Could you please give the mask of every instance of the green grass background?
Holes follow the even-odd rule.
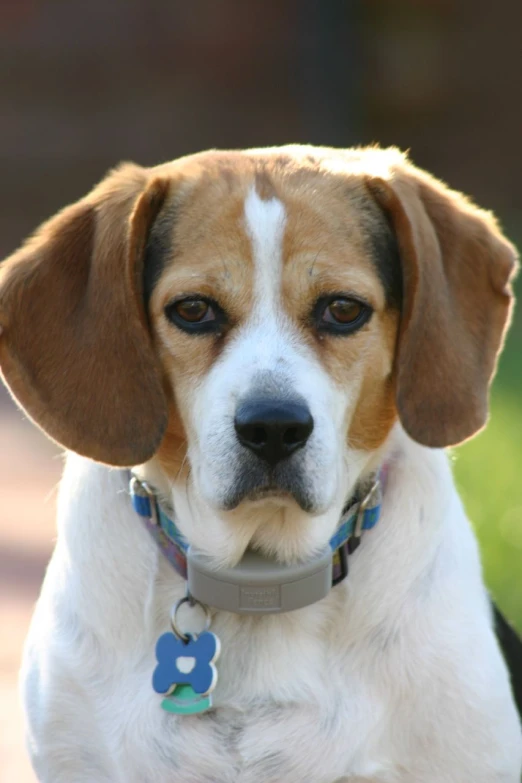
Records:
[[[469,516],[473,523],[480,542],[486,579],[489,589],[507,618],[522,634],[522,273],[515,286],[519,305],[499,365],[498,373],[492,389],[490,421],[486,429],[472,440],[453,451],[455,476]],[[486,311],[483,318],[489,317]]]

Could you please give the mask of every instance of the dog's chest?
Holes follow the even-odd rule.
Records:
[[[360,735],[361,722],[372,718],[363,708],[368,701],[362,681],[348,676],[349,663],[337,648],[332,650],[325,635],[312,633],[313,628],[325,619],[316,612],[308,611],[300,618],[266,618],[267,622],[243,622],[231,617],[215,624],[222,639],[222,654],[218,663],[219,681],[214,695],[215,709],[203,715],[178,717],[162,711],[159,697],[151,691],[148,681],[140,682],[134,690],[135,705],[120,742],[125,781],[164,783],[240,783],[282,781],[289,783],[331,783],[365,762],[357,748],[350,746],[349,736]]]

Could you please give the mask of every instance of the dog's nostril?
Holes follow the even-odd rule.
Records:
[[[261,427],[254,427],[252,431],[251,439],[254,444],[261,446],[265,444],[267,439],[267,434],[265,429]]]
[[[313,419],[306,405],[300,402],[261,400],[242,403],[237,410],[234,422],[238,439],[242,445],[249,449],[272,465],[291,455],[295,451],[305,445],[313,429]]]
[[[283,440],[285,444],[291,446],[299,442],[300,438],[298,431],[296,427],[291,427],[285,431],[283,435]]]

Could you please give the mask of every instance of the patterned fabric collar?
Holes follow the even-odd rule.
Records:
[[[385,481],[387,471],[385,466],[363,489],[358,491],[345,507],[339,527],[330,540],[333,562],[333,573],[332,586],[339,584],[348,575],[348,556],[359,546],[363,531],[371,530],[379,520],[382,501],[382,487]],[[130,495],[134,509],[142,519],[145,526],[165,556],[176,571],[183,579],[187,580],[187,561],[186,554],[189,544],[176,525],[175,521],[165,512],[158,501],[156,492],[148,483],[129,473],[130,486]]]

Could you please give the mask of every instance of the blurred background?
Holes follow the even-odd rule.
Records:
[[[0,258],[11,252],[38,223],[87,191],[114,163],[130,159],[147,166],[210,147],[246,147],[299,141],[340,146],[377,142],[409,149],[412,159],[498,214],[510,238],[522,241],[522,58],[520,54],[521,0],[358,0],[88,0],[15,0],[0,4]],[[63,465],[61,455],[15,408],[4,389],[0,392],[0,783],[35,783],[23,750],[23,728],[15,684],[22,643],[54,539],[55,488]],[[486,432],[454,452],[455,475],[480,540],[488,585],[509,619],[522,631],[522,317],[515,318],[493,391],[491,422]]]

